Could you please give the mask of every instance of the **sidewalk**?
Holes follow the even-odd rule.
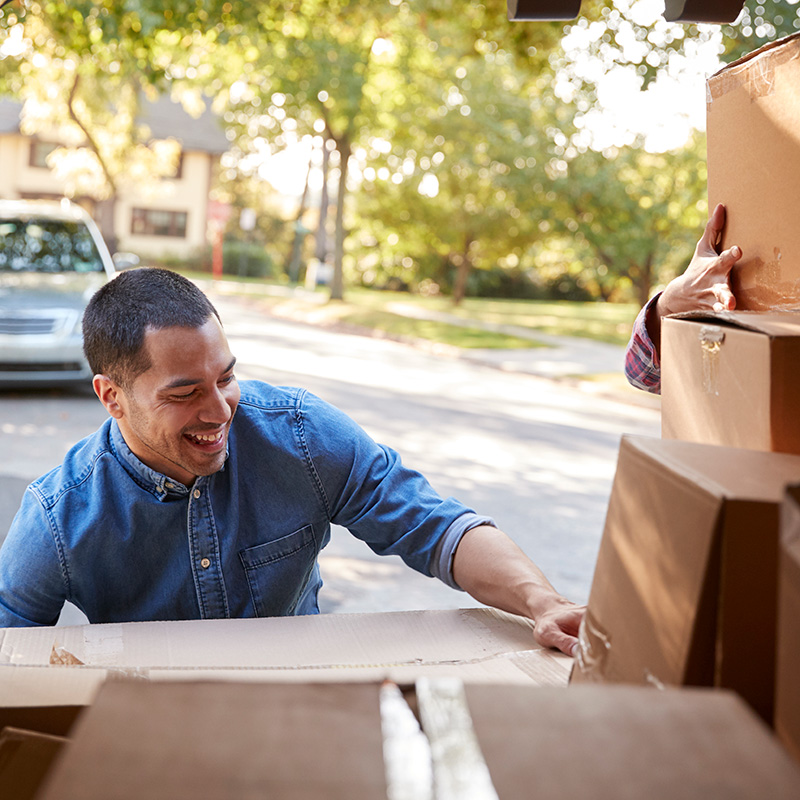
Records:
[[[660,408],[660,397],[635,389],[628,384],[623,374],[625,349],[620,346],[578,337],[554,336],[517,326],[493,323],[472,319],[465,320],[453,314],[422,309],[410,303],[396,302],[387,305],[386,310],[394,314],[416,319],[436,321],[460,327],[479,328],[536,342],[545,346],[526,349],[467,349],[433,343],[428,340],[414,340],[407,337],[397,338],[409,344],[497,369],[567,382],[584,391],[651,408]],[[327,297],[300,287],[248,284],[225,280],[215,281],[197,281],[203,290],[212,294],[251,294],[255,300],[260,295],[294,298],[321,308],[327,301]],[[277,316],[308,324],[317,324],[313,314],[297,309],[279,309]],[[327,323],[330,327],[358,334],[376,336],[385,334],[347,324]]]

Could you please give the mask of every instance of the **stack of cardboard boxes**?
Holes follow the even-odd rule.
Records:
[[[739,244],[744,255],[731,276],[738,305],[735,312],[685,314],[664,320],[662,327],[662,441],[624,438],[572,683],[620,682],[723,687],[737,692],[775,729],[787,749],[800,756],[800,490],[791,488],[800,478],[800,206],[800,34],[769,45],[715,74],[708,81],[708,158],[710,206],[724,201],[728,212],[723,247]]]
[[[800,306],[800,194],[800,38],[793,37],[731,66],[709,80],[709,167],[711,199],[728,205],[728,238],[746,253],[734,283],[742,312],[667,320],[663,329],[663,440],[624,437],[577,660],[536,647],[528,621],[486,609],[454,611],[0,630],[0,797],[51,800],[225,798],[530,798],[800,798],[800,768],[757,715],[774,727],[786,748],[800,759],[800,484],[800,447],[800,419],[793,412],[800,388],[800,316],[786,309]]]

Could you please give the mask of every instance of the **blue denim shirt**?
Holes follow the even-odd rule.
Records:
[[[450,572],[453,554],[463,532],[481,524],[494,524],[456,500],[440,498],[421,474],[403,466],[397,452],[376,443],[343,413],[305,391],[248,381],[241,384],[241,399],[230,431],[227,461],[218,473],[200,477],[188,488],[147,467],[129,450],[114,419],[72,448],[61,465],[29,486],[0,553],[0,627],[54,624],[66,599],[77,605],[94,623],[129,621],[271,616],[318,613],[317,596],[322,583],[316,558],[330,538],[330,523],[342,525],[380,554],[396,554],[418,572],[439,578],[457,589]]]

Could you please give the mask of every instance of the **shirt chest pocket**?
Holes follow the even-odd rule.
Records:
[[[293,614],[316,562],[317,552],[312,525],[307,526],[280,538],[240,551],[239,556],[245,572],[256,616],[260,617],[289,615]]]

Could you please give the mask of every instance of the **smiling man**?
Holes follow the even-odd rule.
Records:
[[[421,474],[404,466],[396,452],[375,442],[346,415],[306,391],[249,381],[239,385],[234,374],[234,360],[216,310],[195,284],[167,270],[141,269],[122,273],[93,296],[84,316],[84,350],[94,373],[94,390],[110,415],[103,427],[71,448],[62,465],[30,485],[0,553],[0,626],[53,625],[67,599],[83,610],[91,622],[247,617],[319,613],[317,596],[322,584],[316,559],[330,538],[330,524],[342,524],[379,554],[398,554],[410,567],[466,591],[481,602],[534,619],[536,641],[572,655],[584,609],[561,597],[538,569],[494,523],[453,498],[442,499]]]

